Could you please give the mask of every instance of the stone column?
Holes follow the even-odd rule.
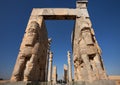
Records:
[[[54,53],[50,52],[49,57],[49,63],[48,76],[48,82],[51,82],[52,78],[52,62],[53,54]]]
[[[53,78],[53,83],[56,84],[57,80],[57,67],[55,65],[53,68],[52,80]]]
[[[68,62],[68,70],[69,76],[68,74],[69,82],[73,81],[72,80],[72,71],[71,60],[70,51],[67,52]]]
[[[46,73],[45,80],[46,82],[48,79],[48,73],[49,61],[49,54],[51,45],[52,39],[50,37],[48,40],[48,46],[47,55],[46,64],[46,68],[45,75]]]
[[[68,68],[66,64],[64,64],[64,81],[67,82],[68,80]]]

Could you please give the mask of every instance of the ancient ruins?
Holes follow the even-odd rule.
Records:
[[[53,70],[52,77],[53,83],[56,84],[57,82],[57,67],[55,66],[53,66]]]
[[[45,76],[48,76],[45,73],[46,67],[46,63],[48,46],[48,42],[47,31],[45,25],[44,20],[42,16],[38,16],[40,17],[36,19],[38,20],[31,20],[31,18],[27,26],[24,36],[23,40],[21,44],[19,53],[17,59],[13,72],[11,79],[11,81],[24,81],[22,80],[27,81],[32,80],[45,81]]]
[[[19,52],[14,69],[11,77],[11,81],[41,81],[39,82],[51,81],[52,77],[52,52],[50,52],[50,39],[48,39],[48,35],[47,30],[45,24],[45,20],[75,20],[75,28],[73,29],[72,40],[72,45],[73,53],[72,51],[73,56],[74,68],[74,81],[91,81],[108,79],[103,63],[101,56],[101,50],[96,40],[94,31],[92,27],[92,23],[91,23],[89,15],[87,9],[87,5],[88,1],[86,0],[78,0],[76,3],[76,7],[75,9],[67,8],[35,8],[33,9],[23,38],[20,48]],[[71,76],[71,65],[69,64],[70,74]],[[48,59],[49,61],[49,73],[48,70]],[[70,78],[69,81],[71,81],[72,77],[68,77]],[[69,58],[70,54],[68,51],[68,56]]]
[[[67,52],[68,62],[68,81],[71,82],[72,82],[72,69],[71,58],[70,51]]]
[[[53,54],[54,53],[50,52],[49,57],[49,63],[48,76],[48,82],[51,82],[52,80],[52,64]]]
[[[65,63],[64,66],[64,73],[63,80],[66,82],[68,82],[68,67]]]

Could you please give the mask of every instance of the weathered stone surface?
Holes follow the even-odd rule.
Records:
[[[76,8],[83,9],[87,9],[87,4],[85,3],[88,3],[88,0],[77,0],[76,3]]]
[[[44,22],[42,15],[40,18],[40,16],[38,17],[37,18],[32,20],[32,18],[30,18],[28,25],[26,29],[26,32],[25,32],[23,40],[21,44],[20,51],[18,55],[18,56],[13,72],[11,79],[11,81],[30,81],[28,80],[34,81],[38,80],[39,81],[45,81],[45,73],[46,67],[45,69],[46,63],[47,52],[48,46],[48,42],[47,33]],[[41,61],[42,59],[42,63]]]
[[[94,32],[91,26],[91,23],[89,19],[84,17],[85,16],[78,18],[76,19],[76,23],[73,38],[74,36],[73,43],[73,49],[74,61],[74,65],[75,71],[74,69],[75,78],[74,76],[75,81],[81,81],[79,80],[86,81],[92,81],[102,79],[107,79],[107,76],[105,70],[103,66],[103,63],[101,57],[101,50],[99,46],[98,45],[97,41],[96,41]]]
[[[64,76],[63,77],[65,82],[68,82],[68,67],[65,63],[64,66]]]
[[[45,75],[46,73],[45,77],[45,81],[48,81],[48,73],[49,61],[49,56],[50,50],[52,39],[50,37],[48,40],[48,55],[46,61],[46,68]]]
[[[72,69],[71,58],[70,51],[67,52],[68,62],[68,75],[69,73],[68,77],[68,81],[71,82],[72,80]]]
[[[86,14],[83,14],[83,16],[79,17],[76,18],[76,23],[75,28],[73,34],[73,38],[72,42],[73,47],[74,65],[74,76],[75,74],[74,79],[76,81],[88,81],[92,82],[92,81],[104,79],[108,79],[103,64],[101,57],[101,50],[99,46],[95,37],[95,34],[93,29],[92,26],[90,19],[85,17],[84,15]],[[77,9],[80,9],[84,11],[84,10],[88,10],[86,8],[87,5],[85,4],[88,2],[84,2],[78,1],[77,4]],[[81,12],[84,13],[86,12]]]
[[[49,54],[49,63],[48,76],[48,82],[51,82],[52,80],[52,63],[53,53],[51,51]]]
[[[52,80],[53,84],[56,84],[57,82],[57,68],[58,67],[54,66],[53,67]]]
[[[44,16],[46,20],[47,19],[75,19],[75,17],[79,17],[84,16],[85,17],[89,17],[89,15],[87,9],[76,9],[62,8],[44,8],[42,9],[38,8],[34,8],[32,11],[31,16]],[[58,16],[60,17],[57,17]]]
[[[38,8],[34,8],[32,12],[27,26],[25,32],[24,37],[21,44],[20,49],[16,62],[11,79],[11,81],[42,81],[42,82],[48,79],[48,81],[51,81],[52,79],[52,53],[50,53],[49,66],[50,64],[49,69],[48,76],[47,78],[48,62],[48,52],[50,52],[50,40],[48,40],[46,27],[45,24],[44,19],[59,19],[57,20],[66,19],[71,19],[76,20],[75,27],[74,31],[73,32],[72,46],[73,50],[74,70],[74,81],[84,81],[93,82],[93,85],[96,84],[100,84],[104,85],[105,84],[107,85],[106,81],[105,82],[103,81],[102,80],[106,79],[107,80],[108,79],[103,63],[101,56],[101,50],[99,46],[95,37],[95,34],[93,29],[92,26],[87,9],[87,1],[85,0],[81,0],[77,1],[76,9],[62,8],[44,8],[40,9]],[[68,79],[67,70],[68,70],[66,66],[64,66],[64,79],[67,83]],[[69,69],[69,75],[71,75],[70,66],[71,68],[70,62],[70,58],[68,59]],[[96,80],[101,80],[97,82],[99,83],[95,83]],[[68,53],[68,58],[70,55],[70,53]],[[71,78],[68,80],[71,81]]]

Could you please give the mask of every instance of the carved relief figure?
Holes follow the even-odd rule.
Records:
[[[38,23],[36,21],[32,21],[27,27],[26,32],[23,39],[17,59],[13,72],[11,79],[13,81],[24,81],[35,80],[39,80],[44,81],[45,71],[44,73],[45,69],[44,65],[46,65],[46,58],[47,54],[48,39],[45,38],[47,37],[43,37],[42,34],[43,31],[44,33],[44,28],[40,28]],[[43,62],[39,61],[42,60],[43,60]],[[38,77],[41,76],[42,76],[42,78]],[[45,33],[43,34],[44,36],[45,34]],[[47,41],[45,41],[46,39]]]
[[[96,41],[93,29],[91,28],[89,24],[90,24],[88,20],[86,18],[86,21],[84,17],[81,21],[78,22],[81,23],[82,26],[80,26],[80,29],[78,41],[77,43],[78,47],[79,48],[75,49],[75,53],[76,55],[74,57],[74,67],[76,72],[74,73],[76,73],[75,80],[81,81],[82,79],[83,81],[86,80],[90,81],[102,79],[107,79],[107,74],[106,76],[105,70],[103,66],[103,64],[101,60],[101,50],[99,46],[98,45],[97,41]]]

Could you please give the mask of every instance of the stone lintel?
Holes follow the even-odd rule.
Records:
[[[80,16],[89,17],[89,15],[87,9],[77,9],[63,8],[33,8],[31,15],[32,16],[44,16],[45,19],[50,20],[51,19],[52,20],[57,19],[58,20],[62,20],[66,19],[67,20],[68,19],[69,21],[69,19],[74,20],[75,20],[76,17],[82,17]]]

